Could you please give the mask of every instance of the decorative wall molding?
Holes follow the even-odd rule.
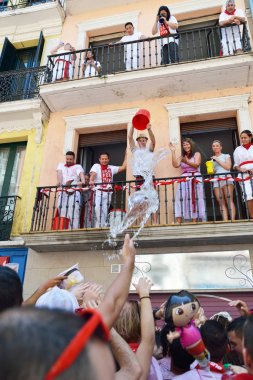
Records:
[[[77,46],[78,49],[82,49],[88,47],[88,33],[97,30],[110,27],[117,26],[121,26],[125,24],[126,20],[132,22],[135,28],[136,33],[138,30],[138,18],[141,12],[138,10],[136,11],[127,12],[120,14],[114,14],[106,17],[89,20],[85,21],[81,23],[77,24],[78,31]]]
[[[191,0],[189,1],[179,2],[170,4],[170,11],[171,9],[173,15],[178,15],[187,13],[198,12],[202,11],[203,14],[205,10],[220,7],[221,9],[224,5],[225,1],[223,0],[207,0],[203,1],[195,0]]]
[[[248,102],[249,104],[250,95],[249,93],[240,95],[230,96],[216,98],[199,100],[170,104],[166,104],[165,107],[168,111],[169,125],[169,137],[171,142],[176,143],[180,143],[180,118],[190,116],[198,115],[213,114],[221,112],[236,112],[238,125],[238,131],[241,132],[247,125],[247,129],[252,130],[251,121]]]
[[[80,115],[64,117],[66,125],[65,141],[64,146],[64,154],[69,150],[75,150],[77,136],[79,131],[85,129],[88,131],[85,133],[92,133],[96,128],[109,126],[127,124],[128,128],[131,123],[132,118],[138,109],[136,108],[131,108],[129,109],[124,109],[116,111],[96,113],[92,114]]]

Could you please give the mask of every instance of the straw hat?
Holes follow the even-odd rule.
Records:
[[[144,139],[148,140],[148,137],[144,134],[139,134],[137,138],[136,139],[137,142],[140,138],[146,138]]]

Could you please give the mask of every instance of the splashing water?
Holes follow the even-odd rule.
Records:
[[[134,222],[138,221],[139,227],[133,237],[134,240],[143,228],[153,212],[155,214],[159,206],[159,201],[157,192],[154,188],[153,181],[153,176],[154,170],[158,162],[167,156],[170,152],[169,150],[162,148],[153,153],[146,149],[136,149],[133,155],[132,166],[132,170],[133,174],[143,177],[145,181],[139,190],[130,195],[128,202],[128,212],[120,222],[117,218],[111,220],[110,233],[108,241],[113,244],[113,241],[116,237],[134,224]]]

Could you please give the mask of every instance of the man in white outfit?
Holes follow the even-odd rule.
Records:
[[[64,217],[69,219],[69,228],[74,229],[79,228],[80,210],[80,192],[72,189],[63,188],[61,192],[59,192],[58,199],[58,209],[60,217]],[[83,185],[85,182],[84,171],[81,165],[75,163],[75,153],[69,150],[66,154],[66,163],[59,163],[57,170],[57,186],[69,186],[73,185],[73,188],[76,188],[76,185],[80,185],[80,181]]]
[[[220,14],[219,21],[219,26],[221,26],[222,44],[222,50],[223,56],[232,55],[235,53],[242,53],[242,32],[240,28],[240,25],[246,22],[246,18],[243,11],[235,8],[235,0],[226,0],[226,7],[224,11]]]
[[[93,165],[90,171],[90,185],[94,187],[94,183],[98,184],[95,189],[95,203],[96,225],[97,228],[103,227],[107,227],[108,210],[109,210],[112,194],[112,190],[110,185],[113,181],[113,176],[118,173],[122,172],[126,170],[126,154],[123,162],[121,166],[117,166],[109,165],[110,155],[106,152],[102,152],[99,157],[99,162]]]
[[[132,41],[136,41],[141,40],[147,38],[140,32],[135,32],[134,29],[132,22],[127,22],[125,25],[125,29],[126,35],[119,40],[116,44],[124,43],[130,42],[128,43],[129,44],[124,45],[124,56],[125,66],[127,71],[134,70],[142,68],[143,57],[142,56],[142,51],[143,51],[141,42],[131,43],[130,43]]]

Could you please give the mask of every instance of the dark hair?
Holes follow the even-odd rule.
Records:
[[[180,292],[172,294],[167,301],[165,305],[164,311],[165,321],[167,324],[171,324],[173,325],[172,313],[174,308],[179,306],[182,305],[190,303],[195,302],[199,303],[198,299],[191,293],[185,290],[181,290]]]
[[[66,153],[66,157],[67,155],[72,156],[75,158],[75,153],[72,151],[67,151]]]
[[[26,307],[25,308],[13,309],[5,312],[0,315],[0,358],[1,378],[11,380],[43,380],[49,369],[64,350],[76,334],[82,327],[86,320],[85,316],[82,317],[59,311]],[[65,380],[69,379],[82,380],[98,380],[91,363],[87,345],[81,352],[79,356],[69,368],[61,375],[57,376],[57,379]],[[102,333],[98,328],[96,332],[93,336],[100,338]]]
[[[88,49],[86,52],[85,60],[86,59],[87,61],[87,53],[90,52],[91,52],[94,60],[96,61],[96,54],[94,49]]]
[[[227,333],[224,327],[218,322],[214,320],[207,320],[203,326],[201,326],[200,330],[203,341],[206,347],[210,354],[210,359],[216,363],[220,362],[222,360],[226,353],[228,345],[228,340]]]
[[[160,6],[158,10],[158,13],[157,13],[159,17],[161,11],[166,11],[167,13],[167,15],[166,20],[168,21],[170,19],[171,15],[169,8],[166,6]]]
[[[244,347],[246,348],[248,353],[250,356],[251,360],[253,360],[253,315],[250,315],[247,319],[244,325],[243,332],[244,343]]]
[[[184,142],[188,142],[191,146],[191,148],[190,155],[187,157],[192,158],[194,156],[195,152],[195,144],[191,138],[185,138],[182,140],[182,147],[183,145]],[[183,148],[183,146],[182,148],[182,156],[186,156],[187,154]]]
[[[247,136],[251,138],[251,142],[253,142],[253,136],[251,131],[249,130],[244,130],[240,133],[240,137],[243,133],[249,135]]]
[[[234,331],[236,335],[237,336],[242,339],[243,333],[243,328],[245,323],[247,319],[247,317],[242,316],[237,318],[236,318],[228,325],[227,332],[231,332]]]
[[[4,266],[0,266],[0,311],[16,306],[21,306],[23,301],[22,290],[22,284],[20,279],[17,273],[13,270],[9,268]]]
[[[132,22],[128,22],[126,23],[125,24],[125,29],[126,27],[126,26],[131,25],[133,27],[134,27]]]
[[[99,154],[99,157],[100,159],[102,155],[107,155],[108,159],[110,159],[110,156],[108,152],[103,152]]]

